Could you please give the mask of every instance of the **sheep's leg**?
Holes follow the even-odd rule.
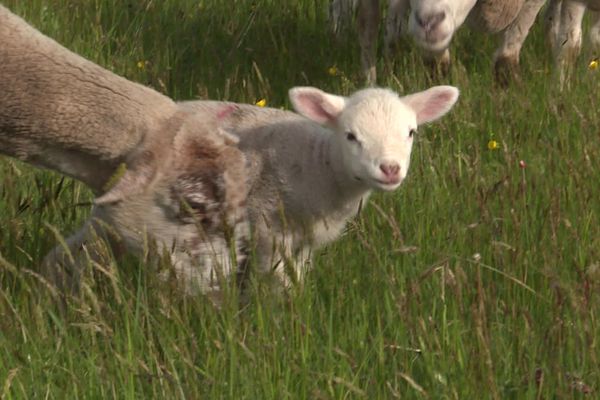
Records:
[[[550,47],[548,47],[552,50],[556,47],[560,26],[560,21],[562,4],[562,0],[550,0],[545,12],[544,17],[544,23],[545,35]]]
[[[597,52],[600,51],[600,11],[595,11],[589,10],[590,14],[590,26],[591,24],[589,35],[593,51],[596,57],[600,56]]]
[[[539,11],[545,2],[545,0],[526,0],[515,20],[507,27],[503,33],[502,44],[497,50],[494,56],[494,66],[496,79],[501,85],[506,85],[511,78],[518,79],[519,59],[520,51],[530,29],[534,22]]]
[[[554,48],[553,47],[556,66],[559,74],[559,84],[562,89],[571,72],[574,62],[580,52],[582,39],[582,20],[586,9],[586,5],[577,1],[569,0],[564,0],[562,5],[559,31],[558,38]]]
[[[376,84],[376,66],[377,44],[378,29],[380,17],[379,0],[360,0],[358,7],[358,31],[361,50],[361,59],[363,70],[367,85],[371,86]]]
[[[329,25],[332,33],[336,39],[340,39],[349,28],[351,24],[353,16],[357,6],[357,0],[331,0],[329,6],[328,12]]]
[[[407,13],[410,5],[409,0],[389,0],[388,11],[386,19],[386,28],[384,41],[385,47],[385,53],[386,57],[389,57],[393,49],[397,44],[406,26]]]

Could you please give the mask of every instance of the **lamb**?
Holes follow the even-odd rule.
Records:
[[[51,252],[44,263],[47,276],[64,289],[76,289],[80,272],[88,253],[95,258],[93,239],[98,234],[118,238],[114,251],[118,253],[121,248],[142,255],[146,239],[156,242],[158,250],[168,249],[177,275],[186,287],[198,287],[205,292],[218,291],[222,276],[228,276],[238,272],[230,251],[230,239],[238,250],[237,259],[243,264],[248,231],[245,206],[247,190],[245,157],[235,145],[237,139],[225,133],[219,126],[218,117],[190,113],[167,97],[151,89],[124,79],[73,53],[39,32],[4,7],[0,8],[0,153],[37,166],[51,169],[79,180],[89,186],[97,197],[91,218],[80,231],[67,240],[68,248],[59,247]]]
[[[591,26],[589,35],[593,48],[596,50],[600,49],[600,0],[551,0],[549,5],[546,19],[547,25],[547,35],[552,48],[559,75],[560,86],[563,87],[567,76],[569,67],[577,57],[581,49],[582,39],[582,22],[586,9],[590,10],[592,14]]]
[[[389,49],[402,30],[402,22],[409,7],[408,31],[418,46],[424,50],[424,56],[427,61],[433,61],[443,70],[447,70],[450,62],[449,46],[454,33],[465,23],[478,30],[490,33],[502,33],[502,41],[494,56],[494,67],[496,79],[505,85],[510,77],[518,77],[518,67],[520,50],[537,15],[546,0],[390,0],[389,9],[386,26],[386,49]],[[364,74],[369,84],[374,84],[376,80],[375,66],[377,31],[379,20],[379,0],[360,0],[358,7],[358,26]]]
[[[348,97],[333,95],[311,87],[297,87],[290,90],[289,95],[292,105],[300,115],[287,111],[236,104],[202,101],[182,103],[190,111],[215,114],[228,107],[236,108],[223,119],[223,128],[239,137],[239,147],[250,160],[253,184],[248,195],[248,214],[256,246],[257,270],[264,273],[272,270],[284,287],[294,282],[301,282],[310,264],[311,251],[339,237],[348,220],[357,214],[373,190],[393,191],[402,183],[408,171],[411,151],[417,127],[440,117],[450,110],[458,98],[458,90],[450,86],[437,86],[421,92],[401,97],[389,89],[373,88],[361,90]]]

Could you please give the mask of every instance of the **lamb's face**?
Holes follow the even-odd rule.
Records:
[[[457,5],[451,3],[456,0],[411,0],[411,12],[409,18],[409,32],[419,46],[430,52],[438,53],[448,48],[451,40],[456,28],[456,23],[452,7],[457,7]]]
[[[416,113],[402,102],[398,96],[392,92],[380,89],[369,89],[361,92],[348,100],[348,104],[338,119],[337,133],[337,140],[342,151],[345,169],[351,173],[353,178],[364,183],[370,188],[390,191],[396,189],[404,179],[408,171],[413,141],[417,127]]]

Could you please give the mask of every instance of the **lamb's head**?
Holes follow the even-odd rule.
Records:
[[[328,127],[335,131],[335,143],[341,150],[344,170],[355,180],[362,182],[370,189],[395,190],[407,175],[414,136],[419,125],[435,120],[449,111],[458,98],[458,89],[450,86],[437,86],[421,92],[402,97],[390,90],[375,88],[361,90],[347,98],[326,93],[318,89],[309,87],[298,87],[290,90],[290,98],[296,111],[312,120]]]
[[[411,0],[411,11],[409,19],[409,32],[419,46],[430,52],[437,53],[447,49],[455,31],[463,22],[469,11],[477,0]]]

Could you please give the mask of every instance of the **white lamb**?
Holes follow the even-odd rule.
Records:
[[[402,26],[405,20],[405,15],[410,8],[408,30],[418,46],[423,49],[426,60],[436,62],[443,71],[448,68],[450,60],[449,46],[455,32],[465,23],[477,30],[489,33],[502,33],[502,41],[494,56],[494,67],[497,79],[502,83],[506,83],[509,78],[517,76],[520,50],[537,15],[545,0],[389,0],[386,28],[386,51],[396,41],[403,30]],[[379,8],[379,0],[358,0],[358,29],[361,48],[361,55],[363,70],[369,84],[374,84],[376,80],[376,72],[375,67],[378,31],[380,15]],[[337,3],[350,0],[333,0],[332,10],[342,9]]]
[[[387,89],[367,89],[359,91],[347,98],[326,93],[316,88],[300,87],[291,89],[289,95],[294,108],[301,116],[290,112],[244,105],[202,101],[183,103],[188,109],[203,113],[218,113],[227,109],[227,116],[222,119],[222,128],[240,137],[239,147],[252,162],[252,184],[248,198],[249,217],[257,246],[258,270],[264,272],[274,269],[276,275],[286,284],[291,281],[301,281],[309,262],[311,251],[337,238],[344,228],[347,221],[358,213],[373,189],[391,191],[399,186],[407,174],[414,137],[418,126],[436,119],[448,112],[458,98],[458,89],[448,86],[438,86],[422,92],[402,97]]]

